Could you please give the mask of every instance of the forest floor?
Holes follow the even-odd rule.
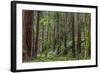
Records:
[[[76,60],[86,60],[91,58],[89,57],[85,58],[81,58],[80,56],[80,58],[76,57],[72,57],[71,55],[66,55],[60,56],[62,55],[57,56],[53,56],[53,55],[46,56],[42,54],[43,55],[38,54],[36,58],[31,61],[32,62],[42,62],[55,61],[63,61]]]

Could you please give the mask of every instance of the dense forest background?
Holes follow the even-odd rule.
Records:
[[[76,60],[83,60],[90,59],[91,57],[91,43],[90,39],[91,31],[91,14],[89,13],[85,13],[69,12],[65,12],[47,11],[37,11],[27,10],[23,10],[22,13],[22,34],[23,32],[22,39],[22,53],[22,61],[25,62],[34,62],[55,61],[59,61]]]

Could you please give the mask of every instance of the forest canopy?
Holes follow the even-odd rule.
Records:
[[[90,38],[91,32],[91,14],[89,13],[85,13],[69,12],[65,12],[47,11],[39,11],[27,10],[23,10],[22,13],[22,48],[22,61],[25,62],[38,62],[55,61],[60,61],[77,60],[83,60],[90,59],[91,57],[91,42]]]

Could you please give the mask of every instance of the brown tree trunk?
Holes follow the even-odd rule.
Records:
[[[35,49],[36,37],[36,32],[35,34],[36,30],[36,26],[37,22],[36,24],[37,17],[36,13],[37,15],[37,11],[34,11],[33,14],[33,19],[32,32],[32,42],[31,49],[32,47],[31,52],[31,58],[33,58],[34,60],[35,54]]]
[[[79,14],[78,19],[79,20],[78,23],[78,33],[77,38],[78,36],[77,43],[77,50],[78,48],[77,52],[79,57],[80,57],[81,51],[81,30],[82,20],[82,16],[83,18],[82,14]]]
[[[72,51],[73,57],[77,56],[75,54],[75,26],[74,22],[75,22],[74,18],[74,14],[70,14],[73,16],[71,16],[72,22],[71,20],[72,24]]]
[[[23,26],[22,31],[22,45],[23,57],[23,61],[29,61],[31,58],[31,52],[32,38],[32,21],[33,15],[33,11],[31,11],[23,10],[22,15],[22,25],[23,23],[22,28]]]
[[[79,22],[78,17],[78,13],[74,13],[74,40],[75,46],[74,47],[76,56],[77,54],[78,56],[77,52],[78,48],[77,47],[78,35],[77,37],[78,33],[78,23],[79,25],[78,20]]]
[[[38,56],[37,55],[38,49],[38,43],[39,31],[39,22],[40,12],[38,10],[37,14],[37,18],[36,31],[36,39],[35,48],[35,52],[34,57]]]

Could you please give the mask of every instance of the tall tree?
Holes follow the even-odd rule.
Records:
[[[37,56],[38,48],[38,44],[39,32],[39,25],[40,13],[41,12],[37,11],[37,19],[36,23],[37,21],[36,28],[36,39],[35,48],[35,52],[34,56],[36,57]]]
[[[81,46],[81,34],[82,30],[80,29],[83,27],[81,27],[83,24],[83,15],[84,14],[80,13],[78,15],[78,21],[79,19],[78,24],[78,33],[77,37],[78,37],[77,41],[77,45],[78,51],[77,49],[78,57],[79,59],[81,56],[82,49]]]
[[[33,15],[33,11],[29,10],[31,11],[23,10],[22,14],[22,18],[23,28],[22,29],[23,33],[22,37],[23,36],[22,40],[23,54],[23,61],[27,61],[31,59],[31,52],[32,38],[32,23]]]
[[[77,24],[75,23],[75,19],[74,18],[76,18],[74,17],[74,14],[71,13],[71,19],[72,21],[71,22],[72,22],[72,53],[74,58],[77,55],[75,54],[75,32],[76,30],[75,30],[75,24]],[[74,24],[75,23],[75,24]]]
[[[31,32],[32,36],[32,42],[31,49],[32,47],[31,52],[31,57],[34,59],[36,56],[36,51],[35,53],[36,47],[35,43],[36,45],[36,32],[37,20],[37,11],[34,11],[33,14],[33,21],[32,30],[32,34]]]

